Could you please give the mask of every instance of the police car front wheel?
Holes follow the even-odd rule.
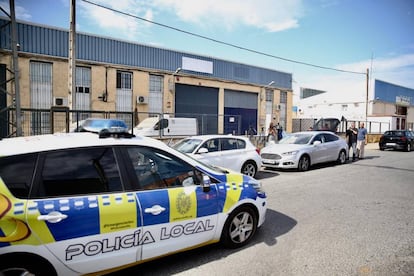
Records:
[[[234,210],[229,216],[225,224],[222,235],[221,241],[225,247],[232,248],[238,248],[243,246],[249,242],[253,236],[256,231],[257,227],[258,218],[256,213],[251,207],[247,206],[241,206]]]

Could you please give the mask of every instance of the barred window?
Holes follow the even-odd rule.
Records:
[[[150,75],[149,84],[149,112],[154,113],[162,113],[163,99],[163,76],[154,75]]]
[[[130,72],[117,71],[117,75],[116,86],[118,89],[132,89],[132,73]]]
[[[53,87],[52,83],[53,77],[52,63],[41,62],[35,61],[30,61],[30,94],[31,108],[38,109],[48,109],[52,106],[53,100]],[[51,133],[50,124],[50,118],[49,113],[41,112],[42,111],[33,113],[30,119],[30,131],[26,133],[33,135],[37,135],[42,134]]]
[[[91,69],[87,67],[76,67],[76,92],[79,93],[90,93],[91,79]]]
[[[273,102],[274,91],[271,89],[266,89],[266,101],[269,102]]]
[[[281,91],[280,94],[280,103],[287,103],[287,92],[285,91]]]
[[[266,114],[272,114],[273,112],[273,103],[274,91],[271,89],[266,89]]]

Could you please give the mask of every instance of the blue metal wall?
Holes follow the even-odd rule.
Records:
[[[242,135],[246,133],[249,129],[251,127],[256,130],[257,126],[258,100],[258,94],[241,91],[229,90],[226,89],[224,92],[224,115],[234,115],[235,120],[241,119],[241,122],[230,122],[227,118],[224,122],[224,128],[225,134],[233,133],[233,131],[236,131],[235,134]],[[238,129],[233,129],[236,127],[240,127],[241,134],[238,131]]]
[[[244,64],[227,61],[203,56],[190,54],[123,41],[79,33],[77,33],[76,38],[77,47],[76,52],[77,59],[88,61],[92,61],[154,69],[174,72],[177,68],[182,67],[182,57],[186,57],[213,62],[213,75],[189,71],[184,73],[196,75],[208,76],[214,78],[243,82],[260,85],[268,85],[271,81],[275,81],[273,86],[284,89],[292,90],[292,74]],[[59,57],[68,57],[68,30],[20,22],[17,24],[18,34],[18,42],[20,45],[20,51],[23,52]],[[8,19],[4,18],[0,18],[0,25],[4,27],[0,29],[0,48],[10,50],[10,25]]]
[[[396,97],[399,96],[408,97],[410,100],[410,105],[413,106],[414,104],[414,89],[412,89],[385,82],[380,80],[375,80],[375,94],[374,99],[386,102],[395,103],[396,101]]]

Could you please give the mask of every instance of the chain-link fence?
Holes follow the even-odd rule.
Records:
[[[340,133],[344,133],[350,127],[351,123],[355,123],[355,126],[358,127],[360,123],[365,123],[365,127],[370,134],[380,134],[390,129],[390,123],[388,122],[365,121],[351,120],[342,120],[338,126],[336,130]],[[292,124],[292,132],[296,132],[309,130],[317,121],[317,119],[309,118],[300,118],[298,119],[293,119]]]
[[[53,107],[50,109],[35,109],[21,108],[21,123],[23,136],[50,134],[60,132],[71,132],[78,128],[85,119],[91,118],[114,119],[121,119],[126,123],[129,129],[132,129],[145,119],[149,117],[156,117],[163,118],[168,117],[172,118],[176,117],[195,118],[197,119],[198,134],[202,135],[207,134],[226,134],[243,135],[241,128],[241,123],[242,119],[240,115],[225,115],[203,114],[192,114],[188,113],[178,114],[168,114],[141,112],[92,111],[76,110],[70,110],[66,107]],[[8,109],[5,113],[4,120],[7,120],[7,130],[0,133],[5,133],[4,137],[0,138],[15,136],[16,130],[15,131],[16,114],[15,109]]]

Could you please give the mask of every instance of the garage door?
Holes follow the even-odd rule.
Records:
[[[258,95],[255,93],[241,91],[229,90],[224,90],[224,111],[225,115],[224,126],[224,130],[225,134],[233,133],[241,135],[245,134],[248,131],[249,127],[253,127],[257,131],[257,117]],[[237,121],[240,120],[241,122]]]
[[[177,117],[196,117],[198,120],[199,134],[218,134],[218,98],[219,88],[196,86],[191,85],[175,84],[175,112]]]

